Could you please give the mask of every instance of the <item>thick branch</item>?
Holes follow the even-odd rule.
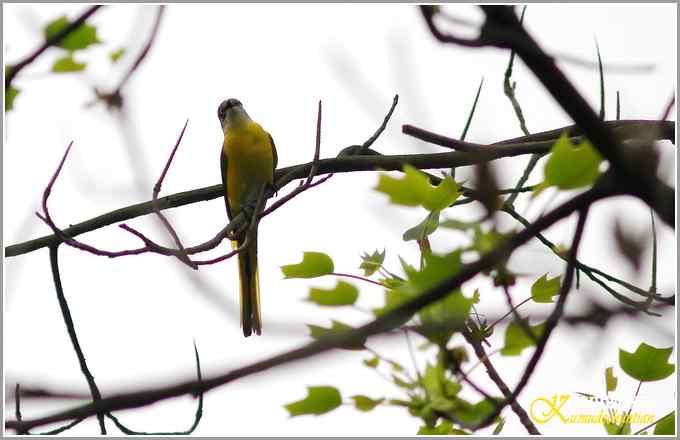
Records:
[[[323,159],[318,162],[318,174],[342,172],[385,170],[401,170],[404,164],[408,163],[422,169],[446,168],[478,164],[482,159],[469,153],[453,152],[430,154],[398,155],[386,156],[369,149],[366,156],[342,156],[337,158]],[[490,156],[482,160],[491,160],[514,155],[531,154],[537,152],[547,152],[550,144],[548,140],[557,138],[563,130],[574,130],[574,134],[579,134],[573,125],[550,131],[533,134],[527,137],[509,139],[495,144],[511,144],[500,149],[496,147],[489,149]],[[64,233],[71,238],[100,228],[152,213],[153,209],[151,202],[143,202],[106,213],[64,229]],[[211,200],[223,196],[223,188],[221,184],[169,195],[158,199],[158,208],[162,210],[179,207],[198,202]],[[47,235],[42,237],[5,247],[5,257],[12,257],[28,253],[61,242],[55,235]],[[312,164],[309,163],[277,169],[275,175],[275,189],[279,190],[291,181],[308,177]],[[635,136],[639,129],[646,131],[660,123],[659,121],[634,121],[612,121],[608,124],[616,124],[617,130],[625,131],[626,136]],[[674,122],[662,121],[663,130],[660,130],[658,139],[668,139],[673,132]],[[234,225],[239,225],[244,219],[238,216]]]

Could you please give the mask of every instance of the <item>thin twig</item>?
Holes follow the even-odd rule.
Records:
[[[167,219],[162,213],[158,201],[158,195],[160,192],[163,182],[171,164],[175,154],[180,144],[188,124],[188,118],[183,128],[160,176],[153,188],[152,199],[152,204],[155,213],[161,221],[172,238],[179,250],[177,258],[191,267],[196,270],[197,266],[190,259],[187,254],[186,250],[180,240],[178,235]]]
[[[101,395],[93,376],[88,368],[86,360],[76,334],[75,327],[63,289],[60,274],[58,262],[58,245],[56,246],[51,246],[49,254],[50,258],[50,263],[58,301],[64,322],[66,326],[68,334],[79,363],[81,371],[86,379],[91,392],[93,404],[96,405],[101,401]],[[102,435],[106,435],[106,429],[104,421],[104,413],[100,411],[96,413],[99,421],[100,431]]]
[[[549,338],[552,332],[559,322],[563,314],[567,298],[571,289],[575,271],[575,264],[579,246],[581,242],[589,209],[589,206],[579,209],[579,215],[572,245],[569,251],[567,265],[564,281],[561,287],[555,307],[553,311],[545,322],[543,330],[536,344],[536,348],[525,369],[523,374],[511,395],[479,424],[480,427],[485,426],[493,421],[500,413],[505,405],[510,403],[517,398],[527,384],[532,375],[536,370],[536,366],[543,354]]]
[[[359,280],[373,284],[382,287],[386,287],[384,284],[366,277],[345,273],[331,272],[333,273],[329,273],[326,275],[333,276],[342,277],[346,277]]]
[[[604,121],[605,117],[605,90],[604,73],[602,64],[602,60],[599,45],[597,40],[595,37],[595,43],[597,54],[598,65],[600,85],[600,108],[599,115],[600,119]]]
[[[462,133],[461,132],[460,140],[465,140],[468,130],[471,124],[481,92],[484,82],[484,77],[482,77],[476,93],[475,98]]]
[[[485,366],[488,376],[496,385],[506,399],[509,400],[511,408],[515,413],[528,432],[533,435],[539,435],[541,434],[524,409],[518,402],[508,386],[501,377],[491,362],[482,344],[472,335],[468,329],[463,328],[462,333],[466,340],[473,348],[480,362]]]
[[[362,144],[360,149],[358,150],[358,154],[364,154],[373,144],[384,131],[386,128],[387,124],[391,118],[394,111],[398,103],[399,98],[398,93],[394,95],[392,104],[389,110],[382,123],[371,137],[370,137]]]

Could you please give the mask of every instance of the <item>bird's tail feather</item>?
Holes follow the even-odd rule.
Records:
[[[248,246],[238,254],[238,258],[240,285],[241,320],[244,336],[248,337],[254,332],[260,336],[262,327],[261,322],[259,290],[259,279],[257,259],[257,234],[254,233]],[[238,248],[245,239],[232,242],[234,249]]]

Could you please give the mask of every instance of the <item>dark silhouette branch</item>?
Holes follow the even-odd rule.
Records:
[[[494,382],[505,398],[509,400],[511,408],[515,413],[524,427],[526,428],[527,432],[533,435],[541,435],[541,434],[524,409],[514,397],[508,386],[501,377],[491,362],[481,342],[474,337],[467,328],[463,328],[461,331],[465,339],[473,348],[478,358],[486,368],[489,378]]]
[[[410,164],[421,169],[433,169],[472,165],[482,160],[467,153],[457,152],[386,156],[368,148],[366,155],[358,156],[342,155],[338,158],[322,159],[318,162],[318,174],[342,172],[386,170],[401,171],[404,164]],[[534,134],[528,137],[512,138],[495,144],[508,146],[506,150],[491,151],[484,161],[536,152],[547,152],[551,144],[543,141],[557,138],[565,130],[578,136],[578,131],[573,125],[548,132]],[[150,201],[118,209],[63,229],[64,234],[72,238],[90,231],[152,213],[153,207]],[[158,209],[162,210],[179,207],[198,202],[211,200],[223,196],[223,188],[220,184],[165,196],[158,199]],[[635,136],[641,130],[649,130],[654,126],[661,124],[657,139],[668,139],[674,141],[674,122],[668,121],[612,121],[617,131],[621,130],[622,135]],[[53,234],[5,247],[5,257],[22,255],[63,241],[57,235]],[[306,178],[311,170],[312,163],[276,169],[274,190],[278,190],[294,180]],[[241,214],[232,220],[227,228],[215,237],[211,244],[218,245],[213,241],[224,239],[226,233],[241,225],[245,218]],[[522,139],[528,139],[527,144],[522,143]],[[191,254],[192,248],[187,248],[187,252]],[[198,248],[197,252],[206,248]]]
[[[547,213],[526,229],[512,236],[475,262],[464,265],[460,271],[446,279],[439,284],[423,292],[415,298],[397,307],[378,318],[354,330],[340,333],[325,337],[303,346],[212,378],[205,379],[200,383],[193,381],[162,387],[112,396],[90,404],[84,405],[51,415],[23,421],[20,425],[16,420],[4,422],[6,429],[27,429],[64,420],[76,419],[91,416],[100,412],[107,412],[144,406],[162,400],[186,394],[198,394],[226,384],[243,377],[267,370],[271,368],[320,354],[333,348],[351,345],[363,340],[367,337],[392,330],[408,317],[412,316],[424,307],[443,298],[482,271],[491,268],[509,256],[515,249],[529,241],[536,234],[575,212],[589,206],[596,201],[610,196],[613,192],[610,182],[602,181],[597,185],[583,193],[578,195]]]
[[[564,280],[560,288],[557,301],[553,311],[545,322],[543,330],[536,344],[536,348],[526,367],[522,376],[510,396],[506,398],[505,402],[497,406],[495,410],[479,423],[478,427],[483,427],[493,422],[505,406],[516,400],[527,384],[533,374],[536,370],[536,367],[542,356],[550,336],[562,317],[566,301],[571,289],[575,273],[578,249],[582,239],[585,224],[590,206],[587,205],[578,209],[579,215],[572,245],[569,251],[567,264]]]
[[[68,334],[79,363],[81,371],[86,379],[95,405],[101,400],[101,395],[93,376],[88,368],[86,360],[76,334],[75,328],[68,304],[63,291],[58,262],[58,245],[49,247],[50,262],[56,293],[63,319],[67,329]],[[104,412],[97,412],[101,434],[106,435],[106,430],[104,419]]]

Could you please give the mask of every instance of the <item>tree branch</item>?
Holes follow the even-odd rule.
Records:
[[[275,367],[322,353],[333,348],[350,345],[367,337],[391,330],[422,308],[443,298],[482,271],[490,268],[509,256],[516,248],[526,243],[538,232],[547,228],[576,211],[589,206],[596,201],[607,197],[612,193],[612,189],[607,187],[606,182],[600,184],[562,204],[539,219],[529,227],[511,237],[475,262],[464,265],[459,272],[437,285],[380,317],[354,330],[325,337],[298,348],[200,382],[191,381],[168,386],[112,396],[100,401],[63,411],[55,414],[24,421],[20,424],[15,420],[5,422],[6,429],[26,429],[59,421],[92,416],[97,413],[144,406],[161,400],[186,394],[198,394],[247,376]]]
[[[386,156],[369,149],[365,156],[343,156],[335,158],[318,160],[318,174],[341,172],[388,170],[400,171],[407,163],[422,169],[449,168],[453,166],[475,165],[481,159],[466,153],[454,152],[430,154],[398,155]],[[64,234],[72,238],[90,231],[152,213],[153,207],[150,201],[132,205],[109,212],[77,224],[63,230]],[[529,136],[504,140],[491,145],[504,145],[514,149],[491,152],[493,158],[484,158],[490,160],[512,155],[531,154],[536,151],[547,152],[550,144],[540,142],[557,138],[565,130],[577,136],[579,132],[573,125],[562,128]],[[223,186],[220,184],[165,196],[158,199],[159,211],[223,197]],[[658,139],[668,139],[674,141],[674,121],[649,121],[631,120],[631,121],[610,121],[616,131],[621,130],[621,135],[631,136],[643,129],[648,130],[660,124],[663,129],[658,132]],[[53,234],[5,247],[5,257],[12,257],[28,253],[61,242],[60,238]],[[275,173],[275,189],[279,190],[293,180],[306,178],[311,170],[312,163],[298,165],[277,169]],[[228,229],[233,230],[246,219],[240,214],[231,221]],[[522,140],[528,139],[525,145]]]

